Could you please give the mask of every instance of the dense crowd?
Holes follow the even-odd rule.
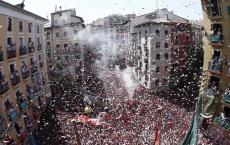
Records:
[[[71,116],[66,113],[59,110],[57,112],[58,119],[61,124],[63,133],[64,135],[65,133],[68,139],[71,144],[76,144],[78,138],[83,145],[88,144],[96,144],[100,145],[107,144],[131,144],[144,145],[153,144],[155,136],[156,131],[156,127],[159,122],[158,120],[160,117],[161,127],[161,144],[174,144],[176,145],[182,142],[189,127],[190,122],[193,112],[187,112],[183,109],[171,103],[152,94],[142,87],[140,86],[136,89],[134,94],[131,98],[128,91],[127,91],[123,81],[120,79],[121,77],[119,73],[113,71],[105,70],[101,76],[102,82],[103,80],[106,95],[105,102],[107,102],[105,108],[109,108],[107,112],[111,117],[108,119],[102,121],[106,122],[102,125],[95,125],[88,123],[80,123],[76,124],[71,121],[76,118],[77,115],[71,115]],[[162,107],[160,115],[158,112],[158,110],[159,106]]]

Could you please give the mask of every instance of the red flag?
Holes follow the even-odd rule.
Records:
[[[161,135],[161,125],[159,121],[158,124],[156,127],[155,139],[153,145],[160,145]],[[159,118],[159,120],[160,120],[160,119]]]
[[[155,133],[155,137],[153,145],[160,145],[161,141],[161,112],[160,110],[159,110],[158,114],[159,112],[158,118],[158,122],[156,126]]]

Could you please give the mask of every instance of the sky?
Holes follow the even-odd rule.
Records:
[[[98,18],[102,18],[109,15],[114,14],[133,14],[139,15],[151,12],[159,8],[168,8],[169,11],[173,11],[176,14],[185,18],[193,20],[202,19],[202,13],[200,0],[158,0],[158,7],[157,4],[157,0],[25,0],[25,9],[28,10],[45,18],[50,18],[50,13],[55,12],[55,5],[58,9],[60,6],[64,9],[75,8],[77,15],[84,19],[86,24],[90,23]],[[3,0],[12,4],[17,4],[22,2],[22,0]]]

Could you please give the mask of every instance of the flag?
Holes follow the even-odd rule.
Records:
[[[159,114],[158,117],[158,123],[157,123],[155,131],[157,131],[155,133],[155,137],[153,145],[160,145],[161,141],[161,110],[157,110],[159,111],[158,114]]]
[[[160,145],[161,135],[161,126],[160,121],[156,127],[158,128],[156,128],[155,139],[153,145]]]
[[[184,140],[182,145],[197,145],[198,143],[198,131],[200,120],[200,97],[199,97],[196,103],[196,110],[193,116],[193,118],[188,132]]]

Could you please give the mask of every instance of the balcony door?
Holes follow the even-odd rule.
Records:
[[[15,72],[16,71],[16,67],[15,64],[10,64],[10,69],[11,73]]]

